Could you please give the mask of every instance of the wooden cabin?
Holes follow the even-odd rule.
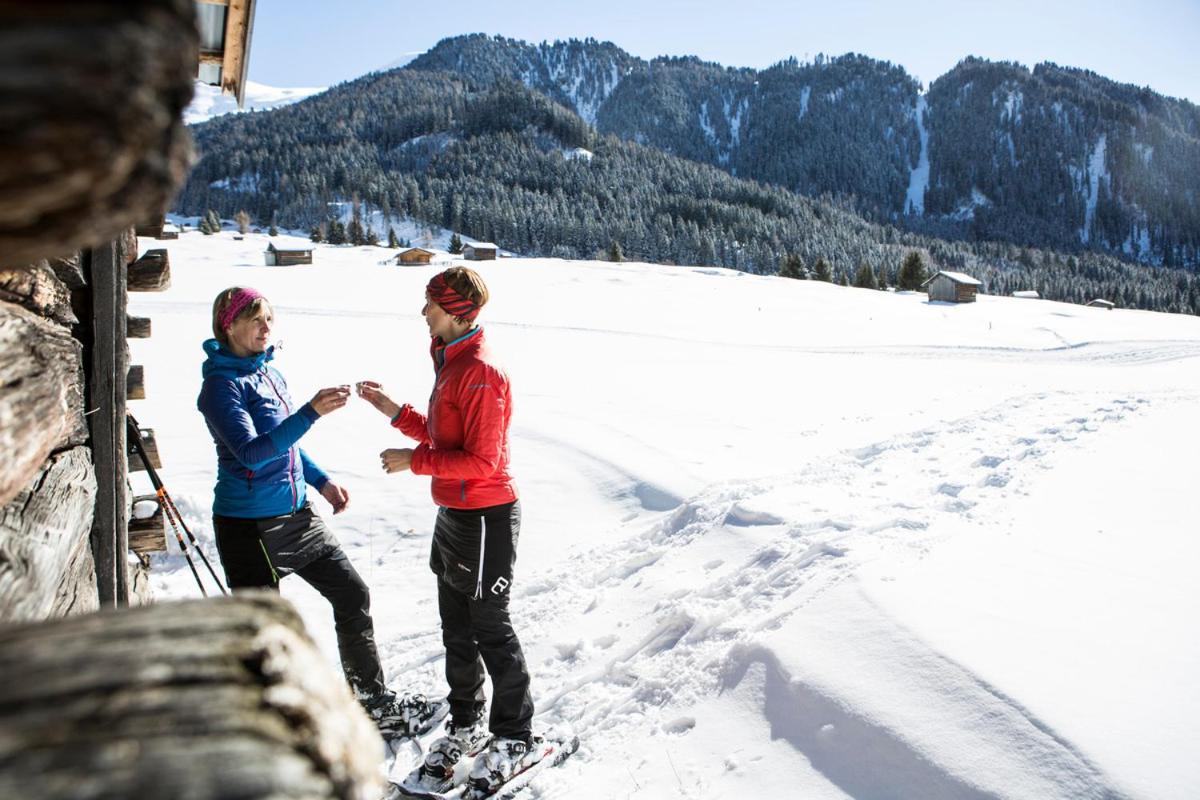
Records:
[[[240,90],[254,0],[156,0],[145,3],[30,3],[7,3],[0,33],[0,68],[6,76],[6,124],[0,127],[0,170],[7,178],[0,214],[0,533],[0,727],[4,741],[0,769],[0,797],[48,800],[145,796],[207,800],[234,797],[382,798],[379,734],[286,600],[269,594],[151,604],[146,551],[165,550],[164,511],[156,496],[130,497],[129,471],[159,463],[154,437],[128,417],[128,402],[145,396],[143,369],[131,363],[127,339],[150,335],[150,320],[127,315],[127,292],[168,290],[171,280],[167,250],[152,249],[140,254],[135,224],[160,220],[186,174],[192,146],[181,115],[191,96],[200,53],[196,6],[216,6],[224,23],[242,20],[221,43],[222,87]],[[128,445],[140,439],[145,448],[132,454]]]
[[[927,280],[923,286],[927,291],[930,301],[962,303],[975,302],[978,290],[982,283],[978,280],[963,273],[947,271],[939,271]]]
[[[434,252],[421,248],[413,247],[401,251],[396,257],[396,263],[402,265],[429,265],[436,254]]]
[[[1108,310],[1112,310],[1116,305],[1112,302],[1101,298],[1097,298],[1087,302],[1085,306],[1102,308]]]
[[[271,242],[265,252],[265,263],[269,266],[287,266],[313,263],[313,252],[312,248],[285,249],[277,247]]]
[[[490,260],[496,260],[499,247],[493,243],[483,242],[466,243],[463,248],[463,255],[464,259],[477,261]]]

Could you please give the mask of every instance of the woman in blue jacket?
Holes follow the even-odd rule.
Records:
[[[332,604],[342,667],[357,696],[385,735],[415,735],[429,729],[446,713],[446,703],[429,703],[421,694],[398,697],[386,687],[374,639],[368,589],[331,532],[307,500],[306,485],[312,485],[331,505],[335,516],[349,506],[349,494],[327,476],[297,443],[319,418],[344,406],[349,398],[349,386],[322,388],[308,403],[295,407],[281,373],[270,365],[275,350],[269,343],[274,314],[266,298],[252,289],[235,286],[218,294],[213,307],[213,338],[203,343],[207,357],[198,404],[215,442],[219,468],[213,510],[214,534],[230,589],[265,588],[277,590],[281,578],[294,572],[315,588]]]

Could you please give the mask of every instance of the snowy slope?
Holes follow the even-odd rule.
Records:
[[[584,740],[576,757],[540,778],[531,798],[975,798],[1188,798],[1200,796],[1200,702],[1196,520],[1200,507],[1190,469],[1200,443],[1200,319],[988,297],[964,306],[929,304],[923,295],[873,292],[713,269],[508,258],[479,267],[493,294],[483,320],[515,383],[514,466],[525,506],[513,610],[533,675],[539,726],[569,719]],[[132,343],[134,362],[146,365],[147,398],[133,410],[157,432],[167,483],[206,542],[215,457],[195,401],[212,297],[229,284],[253,284],[275,301],[283,347],[277,362],[300,401],[322,386],[371,378],[385,382],[399,400],[422,405],[433,380],[419,310],[432,268],[384,266],[387,249],[318,246],[312,267],[262,267],[266,236],[186,233],[170,242],[173,287],[167,294],[133,296],[131,312],[153,317],[154,337]],[[436,692],[443,686],[433,581],[426,564],[434,512],[426,478],[383,475],[376,454],[406,442],[376,411],[357,401],[314,426],[304,447],[352,493],[352,508],[332,524],[370,586],[383,658],[394,686]],[[331,660],[337,661],[328,606],[294,577],[283,584]],[[158,559],[153,580],[160,597],[197,594],[181,558]]]
[[[185,109],[183,117],[186,124],[196,124],[221,115],[242,111],[266,110],[290,104],[324,91],[326,87],[280,88],[270,86],[252,81],[247,81],[243,108],[239,110],[235,98],[228,95],[223,95],[218,87],[196,81],[195,86],[195,93],[191,104]]]

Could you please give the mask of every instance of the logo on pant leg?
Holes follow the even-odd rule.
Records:
[[[509,580],[502,576],[500,576],[491,587],[491,592],[498,595],[504,592],[510,584]]]

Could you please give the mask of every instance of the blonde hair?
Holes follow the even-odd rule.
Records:
[[[221,327],[219,320],[231,303],[235,295],[242,291],[246,291],[248,287],[234,286],[220,292],[214,300],[212,312],[212,327],[214,338],[222,345],[226,347],[230,344],[227,331]],[[271,309],[270,304],[265,297],[258,297],[246,305],[235,318],[234,322],[252,318],[264,308]]]
[[[489,292],[485,283],[482,278],[476,271],[464,266],[456,266],[446,270],[441,274],[447,284],[461,296],[474,304],[477,308],[482,309],[489,299]],[[464,318],[455,316],[455,319],[461,323],[468,322]]]

